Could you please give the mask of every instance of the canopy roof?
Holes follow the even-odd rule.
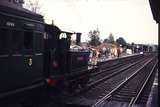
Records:
[[[159,0],[149,0],[150,5],[153,16],[154,20],[158,23],[160,23],[160,5]]]

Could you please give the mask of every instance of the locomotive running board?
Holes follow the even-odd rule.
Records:
[[[40,82],[40,83],[35,84],[27,87],[21,88],[11,91],[6,92],[1,94],[0,92],[0,99],[4,98],[10,95],[14,95],[14,94],[22,92],[36,88],[44,85],[45,83],[44,82]]]

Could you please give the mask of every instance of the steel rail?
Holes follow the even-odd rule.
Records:
[[[142,66],[137,70],[130,76],[127,78],[115,88],[110,92],[102,98],[96,102],[96,103],[91,106],[93,107],[97,107],[106,100],[111,97],[114,92],[116,91],[126,83],[137,74],[146,66],[155,58],[153,58],[148,61]]]
[[[91,74],[91,78],[92,76],[94,79],[95,76],[100,75],[106,72],[106,71],[110,71],[115,70],[120,67],[123,67],[124,64],[132,63],[136,63],[137,62],[137,63],[144,59],[145,58],[141,58],[139,61],[133,61],[135,60],[130,61],[126,61],[126,62],[119,63],[110,67],[106,69],[105,70],[100,68],[100,71],[95,73]],[[111,74],[106,74],[108,75],[112,74],[110,73]],[[127,64],[126,68],[128,66]],[[124,65],[124,67],[125,67],[125,66]]]
[[[155,69],[158,62],[156,62],[148,76],[141,88],[137,94],[137,95],[134,96],[136,97],[133,97],[128,106],[128,107],[132,107],[137,101],[141,94],[144,89],[144,88],[148,82]]]
[[[86,91],[100,83],[108,79],[112,78],[112,77],[117,75],[121,73],[122,72],[123,72],[133,66],[141,62],[141,61],[145,61],[146,60],[142,59],[138,61],[137,61],[132,64],[131,64],[124,68],[116,72],[109,74],[109,75],[102,78],[87,85],[88,86],[84,88],[73,94],[73,95],[80,94]]]
[[[91,74],[91,76],[95,76],[103,73],[108,70],[110,71],[118,68],[122,66],[127,63],[129,62],[127,61],[125,62],[119,63],[115,65],[113,65],[109,67],[106,69],[100,67],[100,71],[95,73]],[[130,61],[129,63],[131,63]]]
[[[133,63],[134,64],[131,64],[126,67],[125,67],[122,69],[116,72],[109,74],[109,75],[98,80],[89,84],[88,87],[91,87],[101,82],[114,76],[117,75],[122,72],[137,64],[143,60],[144,59],[142,59],[138,61]]]

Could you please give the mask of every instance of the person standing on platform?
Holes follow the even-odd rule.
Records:
[[[119,58],[121,51],[120,53],[120,48],[118,46],[117,51],[117,57]]]

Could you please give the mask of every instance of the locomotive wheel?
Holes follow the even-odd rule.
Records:
[[[75,84],[71,84],[69,87],[69,91],[68,89],[69,93],[74,93],[76,89],[76,88]]]
[[[78,86],[79,85],[74,82],[69,82],[71,83],[67,82],[66,82],[64,86],[65,87],[61,87],[63,88],[63,93],[67,95],[71,95],[74,94]]]
[[[86,76],[86,77],[80,80],[80,84],[81,88],[85,88],[86,87],[89,80],[89,76]]]

